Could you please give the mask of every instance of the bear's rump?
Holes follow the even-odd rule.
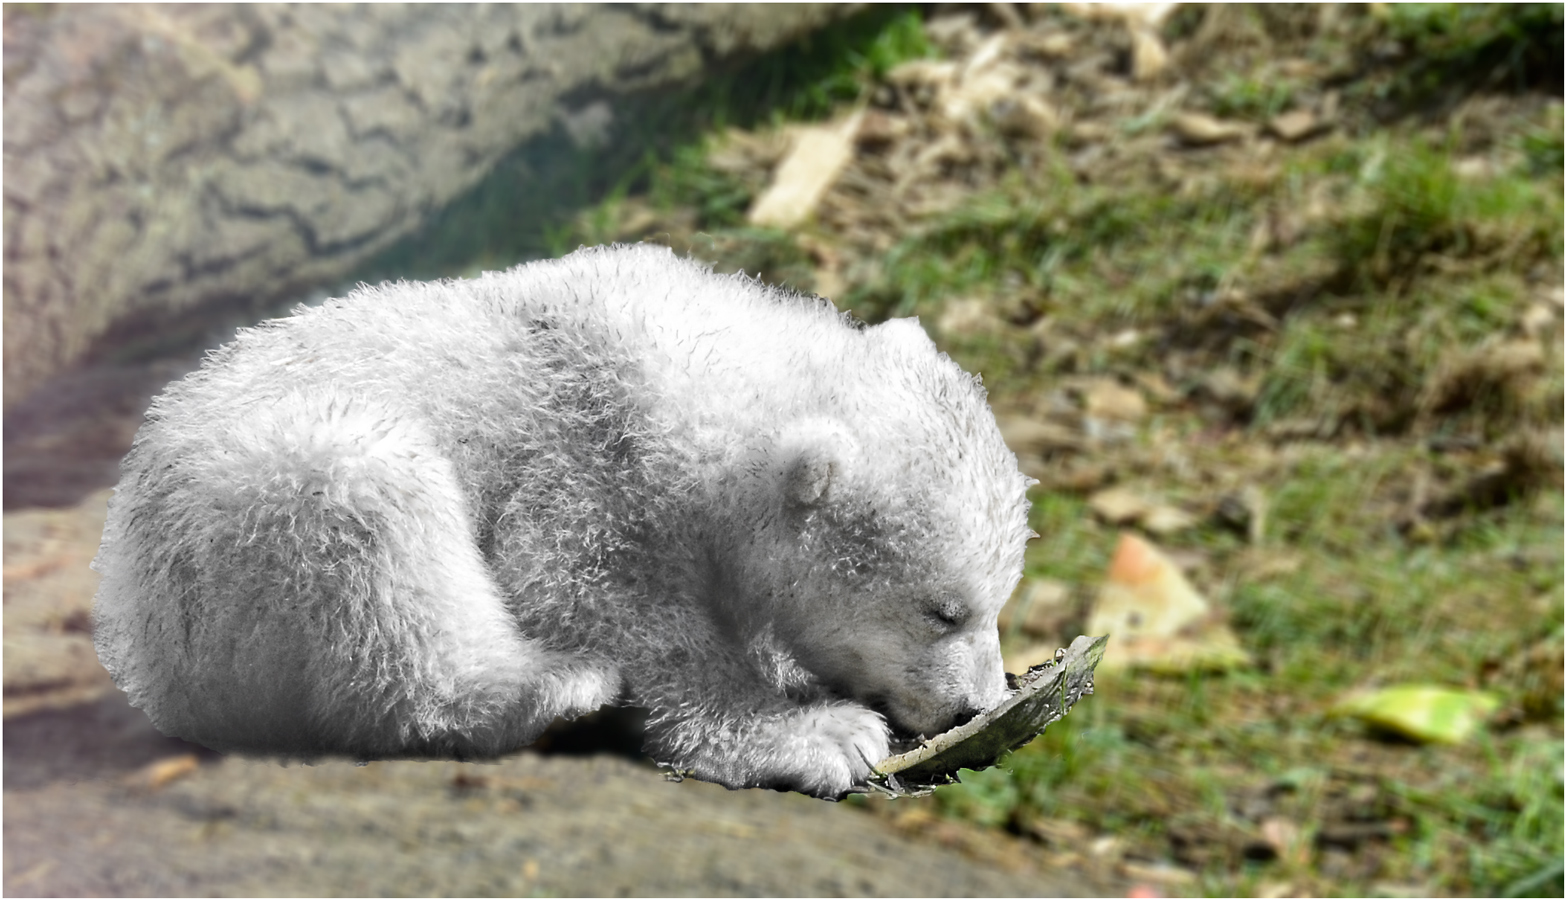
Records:
[[[105,650],[123,684],[167,730],[213,745],[292,753],[333,752],[382,755],[413,745],[494,754],[532,736],[535,716],[524,704],[527,683],[538,676],[544,653],[523,640],[478,551],[466,500],[451,463],[409,410],[326,387],[295,391],[249,415],[201,417],[197,404],[181,410],[183,419],[150,426],[132,457],[117,518],[123,537],[104,553],[105,585],[98,608],[108,635],[158,634],[159,639]]]

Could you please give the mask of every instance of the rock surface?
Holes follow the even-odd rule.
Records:
[[[229,303],[256,308],[342,276],[470,187],[520,142],[559,123],[569,131],[603,128],[606,99],[691,80],[713,62],[771,48],[854,8],[834,4],[760,5],[573,4],[264,6],[176,5],[6,6],[4,21],[4,315],[4,401],[8,409],[34,386],[104,342],[116,344],[170,325],[191,308]]]
[[[108,490],[93,493],[77,507],[60,510],[30,510],[7,513],[4,518],[4,713],[7,718],[33,710],[95,699],[114,689],[96,656],[91,635],[91,608],[99,577],[87,567],[96,552],[104,524]]]
[[[790,794],[725,789],[697,782],[668,783],[649,765],[611,756],[576,758],[519,754],[497,765],[412,762],[281,767],[272,763],[208,756],[160,736],[116,695],[98,703],[10,719],[5,728],[5,893],[10,896],[479,896],[770,895],[1003,896],[1070,895],[1094,889],[1029,867],[988,866],[954,849],[911,838],[863,811]]]

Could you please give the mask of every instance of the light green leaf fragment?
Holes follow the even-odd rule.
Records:
[[[1427,685],[1400,685],[1354,695],[1339,702],[1332,710],[1333,714],[1356,718],[1370,725],[1420,742],[1454,744],[1464,741],[1500,706],[1500,698],[1484,691],[1463,690]]]

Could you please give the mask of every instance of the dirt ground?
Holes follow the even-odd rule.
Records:
[[[408,762],[287,767],[218,755],[162,736],[114,689],[92,652],[89,613],[97,578],[87,567],[99,539],[109,487],[151,394],[194,361],[188,356],[134,367],[108,366],[61,378],[8,417],[6,433],[5,594],[4,891],[7,896],[386,895],[1093,895],[1104,889],[1075,875],[1045,870],[1024,842],[947,822],[922,838],[853,806],[770,792],[734,792],[692,781],[671,784],[650,762],[608,752],[569,756],[524,752],[495,765]],[[585,741],[613,745],[615,734]]]

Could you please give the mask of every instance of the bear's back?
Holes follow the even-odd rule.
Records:
[[[312,386],[330,385],[457,419],[544,410],[561,384],[600,374],[617,380],[648,409],[658,409],[668,423],[694,418],[744,427],[802,410],[819,410],[863,369],[869,353],[862,332],[824,300],[791,294],[740,275],[721,276],[660,246],[591,247],[559,260],[541,261],[467,280],[385,283],[247,330],[211,355],[202,369],[166,392],[153,407],[154,420],[179,409],[219,418]]]

